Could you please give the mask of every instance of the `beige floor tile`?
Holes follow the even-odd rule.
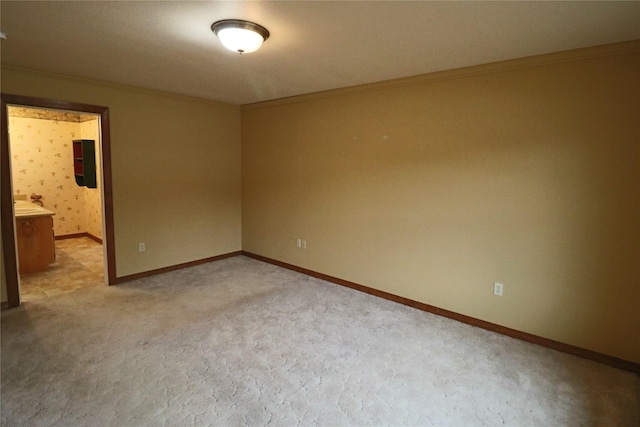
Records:
[[[64,293],[66,293],[61,289],[56,288],[52,288],[43,291],[44,294],[49,297],[51,296],[60,295]]]
[[[85,289],[104,285],[104,274],[103,251],[102,245],[88,238],[80,238],[56,240],[56,262],[50,265],[48,271],[22,275],[20,278],[21,296],[22,301],[28,301],[75,291],[79,289]]]

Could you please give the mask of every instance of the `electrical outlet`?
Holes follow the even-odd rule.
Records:
[[[139,245],[139,252],[145,252],[146,248],[146,246],[144,242],[140,242]]]
[[[501,283],[496,283],[498,282],[494,283],[494,295],[499,296],[503,296],[503,289],[504,285]]]
[[[306,240],[302,240],[302,249],[305,249],[305,251],[307,247],[307,243]]]

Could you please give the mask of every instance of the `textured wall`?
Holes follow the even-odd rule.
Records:
[[[6,277],[4,265],[4,260],[3,245],[0,244],[0,258],[2,261],[2,267],[0,270],[0,302],[6,302],[8,298],[7,295]],[[2,232],[0,228],[0,242],[2,237]]]
[[[84,229],[93,236],[102,239],[102,196],[101,191],[102,181],[101,168],[102,162],[100,144],[99,125],[97,117],[96,119],[80,123],[80,127],[82,138],[96,141],[96,153],[95,151],[96,160],[97,188],[93,188],[83,187],[84,205],[85,216]]]
[[[99,147],[98,118],[82,122],[65,120],[66,116],[62,113],[59,120],[48,119],[44,116],[40,118],[14,117],[11,112],[9,122],[11,134],[10,140],[12,161],[12,170],[14,194],[26,195],[28,200],[31,194],[43,195],[42,201],[46,207],[56,213],[54,217],[54,229],[56,236],[61,236],[87,232],[96,237],[102,238],[102,213],[100,183],[100,170],[101,160]],[[81,187],[76,184],[73,174],[72,143],[73,139],[93,139],[96,143],[96,167],[98,178],[98,188]]]
[[[538,61],[523,61],[410,81],[328,93],[244,107],[242,116],[243,196],[243,249],[258,254],[498,324],[640,363],[640,342],[636,336],[640,321],[640,126],[639,53],[632,51],[622,54],[575,58],[558,55]],[[505,284],[503,298],[492,294],[494,281]],[[307,250],[296,248],[296,237],[307,240]]]
[[[111,126],[111,144],[117,277],[120,277],[241,250],[240,205],[240,114],[239,107],[128,87],[112,85],[7,67],[2,67],[2,92],[7,93],[68,101],[109,107]],[[146,253],[138,252],[138,242],[146,242]]]
[[[73,163],[72,140],[81,138],[81,123],[9,116],[11,158],[14,194],[25,195],[29,201],[32,194],[43,195],[42,201],[45,207],[54,212],[54,231],[56,236],[61,236],[86,232],[85,221],[85,189],[76,184],[73,172]]]

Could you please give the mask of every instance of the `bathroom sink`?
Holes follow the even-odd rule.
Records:
[[[23,217],[34,217],[41,216],[54,215],[54,212],[47,209],[36,204],[30,202],[19,200],[21,201],[16,201],[15,206],[14,204],[15,216],[18,218]]]
[[[18,214],[30,214],[43,212],[41,208],[29,208],[31,207],[26,208],[22,208],[16,207],[15,209],[15,213]]]

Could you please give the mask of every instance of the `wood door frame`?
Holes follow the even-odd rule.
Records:
[[[116,284],[115,246],[112,183],[109,108],[105,107],[64,101],[0,93],[0,101],[1,113],[0,158],[1,172],[0,176],[1,186],[1,219],[3,251],[7,290],[8,307],[16,307],[20,305],[15,236],[15,229],[12,205],[12,180],[10,169],[8,121],[7,105],[54,109],[96,114],[100,115],[100,126],[102,149],[102,160],[104,220],[107,266],[106,276],[108,285]]]

